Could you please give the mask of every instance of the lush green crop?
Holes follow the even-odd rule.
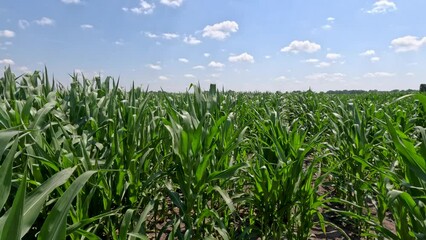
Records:
[[[47,71],[17,77],[7,68],[0,83],[0,240],[22,239],[293,239],[332,238],[331,232],[336,230],[341,237],[359,239],[425,239],[426,228],[426,96],[418,94],[376,92],[338,95],[308,92],[298,93],[241,93],[218,91],[213,84],[207,92],[192,84],[186,93],[149,92],[134,86],[129,90],[122,89],[112,78],[90,80],[73,75],[71,85],[64,87],[48,79]]]

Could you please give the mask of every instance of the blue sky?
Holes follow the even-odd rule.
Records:
[[[192,83],[200,83],[203,88],[214,82],[225,89],[244,91],[281,91],[306,90],[310,87],[316,91],[345,89],[384,90],[418,88],[419,84],[426,81],[426,16],[424,12],[426,1],[422,0],[288,0],[232,0],[228,1],[212,0],[48,0],[41,1],[16,0],[0,2],[0,72],[9,64],[16,73],[43,69],[45,64],[56,79],[66,85],[70,82],[69,74],[76,72],[91,77],[98,74],[120,78],[120,84],[127,88],[132,82],[154,90],[183,91]]]

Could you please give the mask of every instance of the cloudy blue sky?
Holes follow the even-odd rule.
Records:
[[[25,0],[12,0],[0,2],[0,75],[9,64],[17,74],[44,68],[45,64],[56,79],[66,85],[70,82],[69,74],[76,72],[91,77],[98,74],[120,78],[120,82],[125,88],[134,83],[154,90],[162,88],[168,91],[184,91],[192,82],[199,83],[205,88],[212,82],[227,89],[246,91],[281,91],[306,90],[310,87],[317,91],[344,89],[373,89],[384,90],[417,88],[421,82],[426,82],[426,27],[425,0],[227,0],[45,0],[41,1]]]

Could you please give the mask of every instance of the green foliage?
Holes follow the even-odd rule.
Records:
[[[134,86],[124,91],[113,78],[90,80],[74,74],[70,86],[64,87],[49,79],[47,70],[17,77],[7,68],[0,82],[0,239],[227,239],[310,239],[320,231],[327,239],[330,229],[339,231],[342,237],[360,239],[424,239],[426,230],[426,129],[426,97],[421,94],[370,92],[331,94],[307,92],[289,93],[241,93],[220,91],[212,84],[208,92],[193,84],[186,93],[149,92]]]

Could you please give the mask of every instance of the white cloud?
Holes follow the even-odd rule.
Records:
[[[276,77],[275,80],[278,81],[285,81],[289,79],[285,76],[278,76],[280,77]]]
[[[204,53],[203,56],[207,58],[208,57],[210,57],[210,53]]]
[[[43,17],[40,19],[35,21],[36,23],[37,24],[41,26],[51,26],[55,24],[55,21],[54,20],[47,17]]]
[[[340,59],[342,56],[341,54],[333,53],[328,53],[326,56],[327,59],[334,60]]]
[[[328,24],[324,25],[321,27],[323,30],[331,30],[332,28],[332,26]]]
[[[211,61],[208,65],[209,67],[218,68],[223,68],[225,65],[224,64],[219,62]]]
[[[61,0],[63,3],[68,4],[78,4],[82,2],[79,0]]]
[[[201,43],[202,42],[198,39],[190,35],[188,36],[186,36],[183,41],[188,44],[192,45],[196,45]]]
[[[163,81],[168,80],[170,79],[166,76],[159,76],[158,79]]]
[[[215,73],[208,75],[212,78],[218,78],[222,75],[221,74]]]
[[[372,9],[367,11],[367,13],[374,14],[382,13],[386,13],[390,11],[394,11],[397,10],[396,4],[393,2],[389,0],[378,0],[373,4],[373,8]]]
[[[251,55],[246,52],[243,53],[239,55],[234,56],[230,56],[228,59],[229,62],[247,62],[254,63],[254,59],[252,55]]]
[[[144,35],[149,38],[158,38],[159,36],[150,32],[144,32]]]
[[[360,56],[372,56],[376,54],[374,50],[366,50],[365,52],[361,53],[360,52]]]
[[[312,58],[304,60],[301,62],[310,63],[318,63],[319,61],[319,59],[315,59]]]
[[[139,15],[140,14],[149,14],[153,13],[153,12],[155,8],[155,4],[151,4],[147,2],[144,0],[140,0],[139,6],[137,7],[131,8],[123,7],[122,10],[126,12],[130,11],[134,13]]]
[[[15,36],[15,32],[14,32],[10,30],[0,30],[0,37],[11,38],[13,38]]]
[[[192,74],[184,74],[184,77],[187,78],[197,78]]]
[[[118,40],[114,42],[116,46],[117,45],[122,46],[124,45],[124,41],[121,39]]]
[[[179,35],[174,33],[163,33],[162,36],[163,38],[168,40],[175,39],[179,37]]]
[[[265,59],[270,59],[272,57],[269,55],[264,56]]]
[[[312,74],[305,76],[306,79],[311,80],[317,81],[320,80],[324,80],[333,82],[334,81],[339,81],[343,80],[346,75],[342,73],[314,73],[316,74]]]
[[[10,45],[14,44],[10,41],[6,41],[5,43],[4,41],[4,45]]]
[[[320,50],[321,48],[322,47],[318,44],[313,42],[307,41],[302,41],[297,40],[293,41],[287,46],[281,49],[282,52],[291,52],[295,53],[302,52],[312,53]]]
[[[87,24],[82,24],[84,25],[80,25],[81,29],[86,30],[92,29],[95,27],[93,25]]]
[[[0,64],[5,65],[13,65],[16,63],[11,59],[2,59],[1,61],[0,59]]]
[[[22,67],[18,67],[18,71],[22,72],[23,73],[31,73],[31,70],[26,66],[20,66]]]
[[[321,62],[317,64],[314,66],[320,68],[325,68],[330,66],[331,64],[327,62]]]
[[[27,20],[23,19],[20,19],[18,22],[18,24],[21,29],[25,29],[29,27],[30,25],[30,24]]]
[[[179,58],[178,61],[183,63],[187,63],[190,61],[188,59],[184,58]]]
[[[365,78],[382,78],[389,77],[393,77],[397,74],[386,72],[369,72],[371,73],[367,73],[362,76]]]
[[[406,73],[406,76],[410,77],[414,77],[415,75],[415,74],[411,72],[407,72],[409,73]]]
[[[237,32],[239,28],[238,24],[234,21],[222,21],[224,22],[213,24],[215,25],[207,25],[203,30],[203,32],[202,36],[212,38],[212,39],[223,40],[230,36],[231,33]]]
[[[373,64],[374,63],[380,61],[380,57],[371,57],[370,60]]]
[[[329,17],[328,16],[327,21],[333,23],[335,20],[335,18],[333,17]]]
[[[150,64],[146,65],[146,66],[154,70],[160,70],[163,68],[159,65],[155,64]]]
[[[201,65],[196,65],[198,66],[194,66],[193,69],[201,69],[199,70],[205,69],[205,67]]]
[[[395,52],[402,52],[415,51],[419,50],[422,46],[426,45],[426,37],[420,38],[415,36],[411,36],[410,35],[402,37],[392,40],[391,43],[392,48],[395,48]]]
[[[161,0],[160,2],[165,5],[172,7],[177,7],[181,6],[181,5],[183,2],[183,0]]]

